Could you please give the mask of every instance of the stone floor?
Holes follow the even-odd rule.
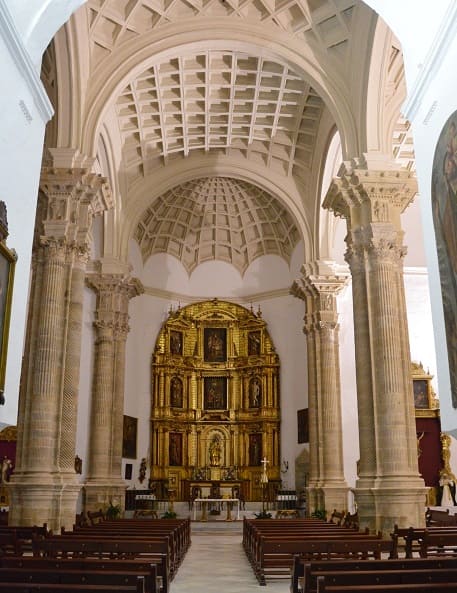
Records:
[[[289,593],[290,579],[267,579],[267,587],[260,587],[242,547],[242,521],[227,522],[219,521],[210,521],[203,523],[193,521],[191,526],[192,544],[175,578],[171,584],[170,593],[248,593],[256,591],[258,593]]]

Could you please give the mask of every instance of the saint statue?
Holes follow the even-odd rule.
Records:
[[[220,465],[221,457],[221,449],[220,438],[216,435],[211,442],[209,449],[210,465],[214,467]]]

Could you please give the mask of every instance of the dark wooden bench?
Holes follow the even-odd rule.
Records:
[[[101,522],[103,522],[107,520],[106,515],[101,508],[100,510],[96,511],[88,511],[87,514],[88,520],[90,524],[91,525],[95,525]]]
[[[67,558],[76,559],[96,558],[100,560],[116,559],[120,560],[124,559],[128,560],[135,559],[152,562],[156,559],[166,558],[166,572],[163,576],[164,584],[164,593],[169,592],[169,583],[172,577],[172,571],[170,567],[169,542],[165,537],[157,541],[146,540],[86,539],[79,539],[62,536],[53,536],[48,538],[33,541],[33,553],[35,557],[40,557],[56,559],[63,559]]]
[[[457,531],[445,532],[441,529],[437,530],[426,529],[419,541],[419,553],[420,557],[425,558],[431,555],[457,555]]]
[[[326,585],[324,577],[319,577],[317,593],[408,593],[441,593],[446,591],[455,593],[457,585],[457,583],[413,583],[391,584],[377,584],[355,585]]]
[[[381,554],[390,554],[392,549],[392,541],[376,538],[372,539],[365,537],[361,539],[328,539],[300,540],[294,541],[267,539],[263,542],[262,551],[256,564],[253,568],[260,585],[266,585],[266,576],[282,577],[290,577],[294,562],[294,556],[298,554],[307,560],[336,559],[345,559],[350,558],[354,559],[381,558]]]
[[[425,516],[427,526],[457,526],[457,515],[452,515],[449,513],[449,509],[444,510],[438,509],[433,509],[427,508]]]
[[[290,587],[291,593],[310,593],[317,590],[317,577],[325,571],[353,572],[356,571],[372,571],[377,572],[386,571],[393,572],[405,570],[406,571],[429,571],[443,569],[457,569],[457,558],[447,557],[420,559],[422,558],[404,559],[366,559],[356,560],[352,559],[334,560],[309,560],[297,555],[295,555]]]
[[[123,585],[114,585],[84,584],[80,583],[76,584],[62,583],[34,583],[26,582],[22,583],[12,582],[2,582],[0,577],[0,593],[81,593],[142,593],[143,589],[143,584],[139,581],[137,586]]]
[[[113,586],[130,586],[132,591],[137,591],[141,593],[153,593],[155,588],[149,574],[145,573],[141,574],[137,571],[122,571],[95,570],[68,568],[62,569],[32,568],[28,566],[21,568],[10,568],[2,567],[0,571],[0,579],[2,583],[61,584],[108,585]]]
[[[43,570],[58,572],[80,570],[83,574],[87,571],[101,571],[122,573],[135,573],[139,576],[147,576],[145,583],[146,592],[157,593],[167,593],[169,588],[166,577],[167,573],[166,557],[153,558],[149,557],[145,560],[133,559],[108,559],[102,560],[95,558],[83,558],[77,559],[69,558],[57,559],[25,556],[20,558],[10,557],[4,557],[0,559],[0,574],[5,569],[25,569],[26,571]]]

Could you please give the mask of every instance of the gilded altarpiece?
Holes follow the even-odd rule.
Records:
[[[260,311],[249,310],[236,304],[214,299],[170,311],[167,319],[159,333],[152,360],[151,463],[151,485],[163,491],[169,489],[177,499],[190,499],[193,492],[201,496],[233,496],[239,493],[247,500],[262,500],[262,458],[268,459],[268,477],[271,488],[280,484],[280,450],[279,361]]]

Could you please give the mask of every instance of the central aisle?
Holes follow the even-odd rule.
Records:
[[[206,523],[192,522],[191,531],[192,543],[178,572],[170,587],[170,593],[289,593],[290,579],[267,579],[267,588],[260,586],[247,559],[242,546],[242,521],[226,523],[220,520]]]

